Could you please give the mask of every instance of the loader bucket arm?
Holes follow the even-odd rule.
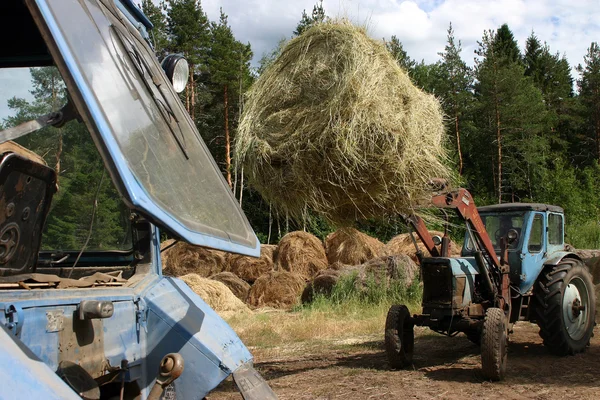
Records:
[[[500,295],[500,308],[505,308],[506,305],[510,306],[508,267],[497,256],[493,245],[471,195],[466,189],[461,188],[455,191],[437,195],[432,198],[433,205],[440,208],[449,208],[454,209],[459,216],[467,222],[467,227],[475,237],[475,244],[481,253],[480,253],[487,262],[481,266],[485,268],[484,275],[486,282],[490,278],[494,278],[495,282],[487,282],[494,294]]]

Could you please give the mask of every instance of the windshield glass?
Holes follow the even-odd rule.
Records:
[[[41,156],[47,164],[57,172],[59,190],[54,196],[42,236],[42,250],[81,250],[88,240],[86,250],[128,250],[132,248],[131,231],[129,220],[129,211],[120,198],[85,125],[76,121],[70,121],[61,128],[47,127],[16,140],[21,145]],[[0,68],[0,130],[26,122],[60,109],[67,101],[65,85],[56,67],[40,67],[36,68]]]
[[[500,251],[500,239],[506,236],[509,230],[513,229],[517,232],[518,236],[517,240],[508,245],[508,250],[516,250],[519,246],[520,243],[524,219],[524,213],[515,212],[513,213],[491,214],[480,214],[481,218],[486,228],[487,233],[497,253]],[[472,239],[468,233],[465,246],[468,251],[475,251]]]
[[[187,240],[212,247],[242,252],[256,251],[258,243],[253,231],[207,148],[200,137],[181,102],[162,72],[151,49],[109,1],[99,2],[51,0],[46,1],[51,12],[44,16],[50,21],[49,26],[61,26],[52,33],[64,37],[59,50],[68,56],[68,72],[81,90],[85,105],[91,114],[90,125],[105,144],[112,161],[126,188],[131,203]]]

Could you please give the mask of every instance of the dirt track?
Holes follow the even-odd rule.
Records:
[[[277,352],[254,349],[257,367],[281,399],[455,399],[600,399],[600,331],[597,327],[590,347],[585,354],[561,358],[549,355],[542,345],[537,326],[527,323],[518,323],[510,337],[507,379],[500,383],[483,382],[480,372],[480,359],[477,347],[462,335],[452,338],[431,335],[425,330],[418,331],[415,346],[414,369],[389,372],[382,340],[359,340],[354,344],[323,346],[313,349],[281,349]],[[231,382],[226,382],[209,396],[209,400],[241,398],[233,389]]]

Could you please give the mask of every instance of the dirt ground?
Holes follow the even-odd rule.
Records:
[[[408,370],[389,371],[381,337],[359,338],[327,344],[301,346],[295,345],[290,348],[252,349],[256,367],[268,381],[280,399],[532,399],[600,399],[600,331],[597,327],[589,349],[585,353],[562,358],[549,355],[544,348],[538,334],[537,326],[523,322],[514,326],[514,332],[510,337],[507,378],[501,383],[484,382],[480,374],[479,348],[462,335],[450,338],[432,334],[424,328],[417,328],[415,344],[414,367]],[[234,389],[232,381],[226,381],[209,396],[210,400],[242,398]]]

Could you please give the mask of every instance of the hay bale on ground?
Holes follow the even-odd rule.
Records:
[[[385,245],[377,239],[363,233],[353,228],[342,228],[328,235],[325,240],[325,248],[328,261],[331,264],[338,262],[351,265],[357,265],[365,262],[378,256]]]
[[[385,244],[381,252],[381,256],[389,256],[402,254],[409,255],[413,260],[413,261],[418,263],[415,247],[410,237],[410,233],[403,233],[394,237]],[[461,248],[451,240],[450,245],[450,256],[459,256],[461,252]],[[413,234],[418,246],[425,256],[429,256],[429,253],[424,245],[415,233]],[[434,231],[430,231],[431,236],[432,235],[444,236],[444,232]]]
[[[225,318],[240,313],[251,313],[250,309],[238,298],[236,297],[226,285],[218,281],[202,277],[197,274],[192,273],[179,277],[214,310],[221,316]]]
[[[261,246],[261,257],[264,256],[270,258],[272,262],[274,259],[274,252],[276,251],[277,245],[263,244]]]
[[[229,255],[227,258],[227,263],[226,270],[233,273],[242,279],[250,283],[252,283],[259,277],[272,270],[274,265],[272,257],[272,249],[264,247],[264,244],[261,248],[261,254],[259,258],[245,256],[234,254]]]
[[[161,260],[163,268],[163,269],[166,268],[167,259],[168,259],[169,248],[175,243],[175,239],[169,239],[161,243],[160,247],[161,253]]]
[[[304,277],[300,275],[286,271],[273,271],[258,278],[252,286],[248,298],[248,303],[253,306],[258,307],[268,306],[278,308],[289,308],[297,303],[305,285]]]
[[[372,278],[377,284],[388,287],[392,281],[399,281],[406,287],[410,286],[417,276],[419,268],[415,262],[407,255],[396,255],[379,257],[357,266],[344,266],[340,264],[336,265],[337,268],[329,268],[321,272],[310,282],[304,288],[301,298],[303,303],[311,302],[316,294],[330,295],[334,287],[338,282],[342,278],[354,275],[356,279],[357,290],[364,290]]]
[[[438,99],[417,88],[380,41],[369,38],[365,30],[344,21],[317,24],[286,44],[281,53],[250,88],[236,138],[236,157],[243,162],[251,183],[264,197],[293,216],[300,218],[308,206],[336,223],[410,212],[415,204],[430,202],[428,183],[434,177],[448,178],[450,173],[444,162],[446,154],[443,144],[444,133],[443,114]]]
[[[275,269],[288,271],[298,274],[304,278],[309,279],[316,275],[319,271],[327,268],[328,263],[324,248],[321,241],[315,236],[309,233],[301,231],[295,231],[287,234],[282,238],[275,253]]]
[[[212,276],[208,279],[216,280],[224,284],[231,290],[233,294],[241,300],[246,301],[250,289],[250,285],[239,277],[233,273],[229,272],[221,272]]]
[[[226,253],[219,251],[191,245],[184,242],[179,242],[163,253],[166,258],[163,274],[174,276],[180,276],[192,273],[200,275],[202,277],[207,277],[223,271],[226,265],[225,256]]]
[[[593,282],[595,284],[600,284],[600,257],[595,257],[584,260],[587,267],[592,276]]]

